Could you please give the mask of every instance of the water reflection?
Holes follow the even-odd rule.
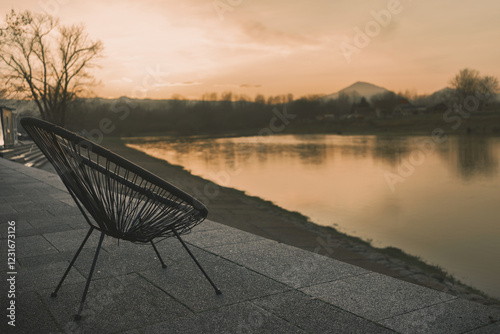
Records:
[[[375,160],[385,163],[392,167],[399,167],[403,161],[409,159],[411,154],[416,151],[420,151],[425,155],[437,153],[442,157],[443,162],[449,165],[451,170],[455,170],[458,176],[463,180],[467,181],[477,177],[492,177],[498,174],[498,159],[495,150],[495,142],[499,142],[497,138],[485,137],[462,136],[449,138],[444,144],[432,146],[432,150],[423,146],[425,141],[430,142],[429,138],[423,137],[413,138],[410,142],[410,138],[392,137],[376,137],[374,141],[374,145],[372,149],[372,155]]]
[[[483,177],[481,176],[491,177],[498,173],[498,160],[494,153],[493,142],[492,138],[464,136],[456,139],[457,143],[456,156],[456,166],[461,177],[465,180],[470,180],[475,177]]]
[[[417,151],[422,151],[422,142],[429,139],[424,137],[352,136],[343,137],[335,136],[306,135],[308,136],[281,136],[280,140],[257,137],[253,138],[249,142],[245,142],[238,138],[206,139],[186,138],[177,139],[171,138],[137,139],[131,144],[138,144],[143,148],[150,149],[154,148],[163,152],[168,151],[177,163],[182,165],[195,156],[205,161],[207,165],[224,163],[230,167],[253,160],[266,164],[272,156],[273,160],[287,158],[297,159],[302,165],[324,165],[327,160],[356,159],[362,159],[370,157],[375,161],[395,169],[404,161],[409,159],[411,154]],[[462,136],[450,138],[440,145],[435,145],[431,151],[424,150],[424,154],[428,156],[437,153],[441,160],[457,173],[460,178],[467,181],[477,177],[492,177],[498,174],[498,139],[489,137]]]
[[[297,155],[301,162],[306,165],[308,164],[313,165],[320,165],[324,164],[324,163],[327,158],[327,146],[324,144],[320,144],[316,145],[311,143],[305,144],[300,144],[294,147],[291,153]]]
[[[410,153],[410,145],[409,138],[376,136],[374,141],[374,145],[372,153],[374,159],[381,161],[388,164],[392,167],[394,167],[400,164],[403,158],[407,157]]]

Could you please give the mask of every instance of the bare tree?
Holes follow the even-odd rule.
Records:
[[[353,99],[347,94],[344,92],[340,93],[336,101],[338,110],[341,116],[344,115],[348,114],[351,109],[353,103]]]
[[[494,95],[498,94],[500,91],[498,78],[497,78],[493,76],[486,76],[482,77],[479,83],[478,90],[481,97],[487,102],[492,99],[494,99]]]
[[[266,100],[264,96],[265,95],[259,94],[257,94],[254,99],[254,102],[258,104],[265,104]]]
[[[207,92],[203,94],[201,98],[202,101],[216,101],[218,100],[218,96],[217,92]]]
[[[173,95],[172,93],[171,100],[187,100],[186,97],[183,96],[183,95],[176,93],[174,93]]]
[[[226,91],[221,94],[221,101],[229,101],[229,102],[233,101],[234,97],[234,95],[233,93],[229,91]]]
[[[479,110],[494,97],[494,95],[499,93],[499,82],[497,78],[492,76],[481,76],[479,71],[473,69],[465,68],[458,73],[450,82],[451,87],[455,90],[455,97],[461,105],[468,98],[479,98]]]
[[[450,82],[451,86],[456,92],[456,97],[461,101],[468,96],[474,96],[477,90],[480,79],[480,75],[479,71],[472,69],[466,68],[460,71]]]
[[[397,95],[405,98],[409,101],[415,101],[419,97],[417,93],[416,89],[407,89],[403,92],[398,92]]]
[[[26,98],[32,98],[36,104],[43,119],[48,120],[60,125],[64,125],[67,108],[69,103],[86,90],[94,83],[94,78],[87,70],[95,66],[94,62],[98,57],[102,56],[103,48],[102,42],[89,40],[83,25],[64,26],[59,24],[59,20],[50,15],[43,13],[35,13],[28,11],[18,13],[13,10],[6,16],[5,25],[1,28],[0,39],[0,69],[7,82],[7,89],[11,92]]]
[[[388,92],[377,94],[372,97],[370,101],[375,107],[380,109],[382,111],[387,114],[392,113],[394,109],[398,104],[401,99],[401,97],[393,92],[389,91]]]

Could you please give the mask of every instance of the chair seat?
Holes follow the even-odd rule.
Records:
[[[85,215],[94,218],[87,220],[90,225],[111,236],[135,242],[148,242],[154,238],[173,236],[172,230],[175,228],[179,234],[187,233],[206,218],[208,211],[204,205],[193,197],[164,180],[120,156],[72,132],[45,121],[30,117],[20,120],[22,125],[47,157]]]

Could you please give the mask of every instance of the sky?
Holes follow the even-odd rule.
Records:
[[[312,94],[331,94],[358,81],[369,82],[396,92],[408,90],[421,94],[428,94],[448,86],[451,79],[459,70],[468,67],[500,78],[500,1],[494,0],[385,0],[347,0],[343,1],[327,0],[102,0],[2,0],[0,4],[0,18],[11,9],[19,10],[44,11],[60,18],[65,25],[84,23],[91,39],[102,41],[105,48],[104,57],[98,60],[99,67],[92,71],[100,83],[93,91],[98,96],[108,98],[124,96],[140,98],[165,99],[177,94],[194,99],[207,92],[220,92],[228,91],[253,97],[257,94],[275,95],[292,93],[296,97]]]

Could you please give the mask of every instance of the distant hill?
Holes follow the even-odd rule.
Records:
[[[437,104],[442,102],[446,102],[450,100],[453,95],[455,91],[454,89],[446,87],[433,93],[429,95],[424,97],[421,102],[421,103],[429,106]]]
[[[322,97],[322,100],[327,101],[327,100],[336,99],[343,93],[356,98],[356,99],[360,99],[364,97],[369,101],[374,95],[385,93],[390,91],[380,86],[374,85],[370,83],[359,81],[335,93]]]

